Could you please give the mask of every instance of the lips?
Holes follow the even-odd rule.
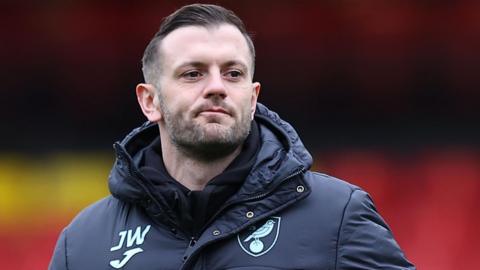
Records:
[[[231,115],[227,110],[222,107],[214,106],[215,107],[202,108],[204,109],[200,110],[199,114],[204,113],[220,113],[222,114]]]
[[[222,108],[212,108],[204,110],[201,112],[208,112],[219,113],[230,114],[227,111]]]

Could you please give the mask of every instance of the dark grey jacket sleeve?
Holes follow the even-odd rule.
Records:
[[[336,268],[344,270],[353,269],[357,270],[364,269],[416,269],[406,258],[399,246],[394,239],[391,230],[382,218],[377,212],[371,199],[367,193],[361,190],[356,190],[352,192],[349,202],[346,207],[339,233],[338,250]]]
[[[51,270],[66,270],[68,269],[67,265],[66,254],[66,229],[64,229],[61,234],[58,240],[48,269]]]

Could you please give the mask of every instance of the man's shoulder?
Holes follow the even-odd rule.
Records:
[[[315,207],[326,207],[331,210],[335,209],[342,212],[347,204],[349,203],[354,193],[366,193],[360,187],[329,175],[317,172],[307,171],[304,178],[311,191],[309,197],[310,201],[314,202]]]
[[[121,212],[125,211],[125,208],[128,207],[125,202],[119,200],[110,195],[88,206],[81,211],[76,216],[67,227],[66,230],[70,236],[81,235],[88,231],[96,230],[109,224],[117,220]]]
[[[110,195],[109,195],[93,203],[86,207],[78,213],[76,217],[72,220],[72,224],[83,222],[93,217],[98,218],[99,216],[103,216],[117,210],[122,202]]]
[[[330,193],[334,192],[336,194],[343,194],[348,196],[355,191],[361,190],[361,188],[344,180],[323,173],[312,171],[308,171],[305,175],[305,179],[311,187],[314,192],[323,194],[324,193]]]

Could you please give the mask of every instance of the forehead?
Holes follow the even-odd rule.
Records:
[[[250,65],[252,60],[248,46],[244,36],[235,26],[227,24],[220,24],[222,25],[203,27],[205,26],[191,26],[181,27],[171,32],[160,42],[159,51],[164,64],[163,68],[174,67],[184,62],[197,61],[203,62],[218,61],[237,61],[244,62],[245,65]]]

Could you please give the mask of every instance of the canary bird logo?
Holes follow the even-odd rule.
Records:
[[[271,217],[266,221],[262,222],[260,227],[252,226],[242,233],[238,234],[238,241],[241,248],[248,254],[252,256],[257,257],[263,255],[273,248],[277,240],[279,233],[280,222],[281,218],[279,217]]]

